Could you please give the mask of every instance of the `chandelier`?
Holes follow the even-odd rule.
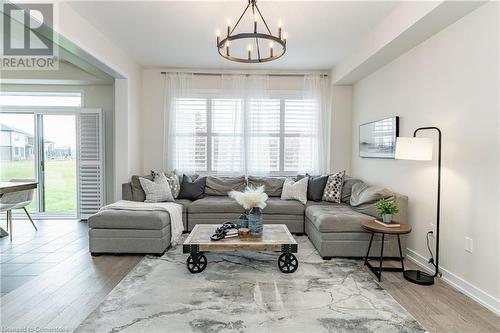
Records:
[[[217,48],[220,55],[229,60],[242,63],[259,63],[273,61],[283,56],[286,51],[286,36],[282,36],[282,30],[281,25],[278,29],[278,36],[273,35],[261,13],[257,4],[257,0],[248,0],[248,4],[232,29],[229,23],[227,27],[227,36],[222,40],[218,32],[217,41]],[[246,13],[250,13],[249,9],[251,9],[251,14],[253,17],[253,32],[245,32],[233,34]],[[246,57],[244,53],[240,54],[231,54],[231,42],[235,41],[248,41]],[[262,32],[258,32],[258,20],[259,16],[266,31]],[[269,49],[261,45],[269,41]]]

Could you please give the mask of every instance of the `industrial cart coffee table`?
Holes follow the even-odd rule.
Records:
[[[203,252],[223,252],[246,251],[255,251],[278,252],[282,253],[278,259],[278,266],[281,272],[286,273],[291,273],[295,272],[298,266],[298,261],[293,253],[297,253],[298,245],[285,224],[269,224],[263,225],[263,232],[261,237],[255,238],[251,237],[245,238],[241,238],[237,237],[224,239],[217,241],[212,241],[210,237],[220,225],[214,224],[197,224],[193,229],[183,244],[183,253],[189,253],[190,255],[187,260],[187,268],[192,273],[200,273],[207,267],[207,259]]]

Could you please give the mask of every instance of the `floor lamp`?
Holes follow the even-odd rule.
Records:
[[[395,157],[397,159],[409,160],[431,161],[433,157],[433,144],[432,139],[426,138],[416,138],[418,131],[431,130],[437,131],[438,135],[438,161],[437,166],[438,170],[437,191],[437,205],[436,228],[436,233],[435,237],[436,241],[436,258],[434,263],[433,257],[428,261],[436,267],[433,275],[419,270],[408,270],[404,271],[404,276],[407,280],[420,285],[432,285],[434,282],[434,278],[440,275],[438,267],[439,263],[439,244],[440,222],[440,198],[441,176],[441,148],[442,134],[440,129],[436,127],[423,127],[415,129],[413,137],[397,137]]]

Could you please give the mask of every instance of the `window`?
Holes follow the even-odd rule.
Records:
[[[227,99],[210,96],[194,98],[178,98],[175,103],[176,114],[175,141],[176,168],[180,170],[190,170],[199,172],[227,174],[236,173],[246,173],[293,174],[313,171],[313,147],[317,147],[317,134],[318,112],[317,107],[312,101],[278,95],[268,99]]]
[[[82,94],[79,92],[59,92],[55,93],[49,92],[0,92],[0,106],[41,106],[54,107],[52,106],[61,107],[82,107]]]

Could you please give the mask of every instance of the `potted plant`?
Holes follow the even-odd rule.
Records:
[[[244,192],[234,191],[234,190],[229,193],[229,197],[235,199],[237,203],[241,205],[244,209],[248,211],[248,226],[251,235],[256,236],[260,236],[262,233],[262,209],[266,208],[266,203],[268,196],[264,191],[264,186],[255,188],[247,187]]]
[[[384,223],[391,223],[392,221],[393,215],[397,214],[399,212],[399,208],[397,204],[393,201],[385,199],[382,199],[378,201],[377,206],[378,211],[382,217],[382,219]]]

